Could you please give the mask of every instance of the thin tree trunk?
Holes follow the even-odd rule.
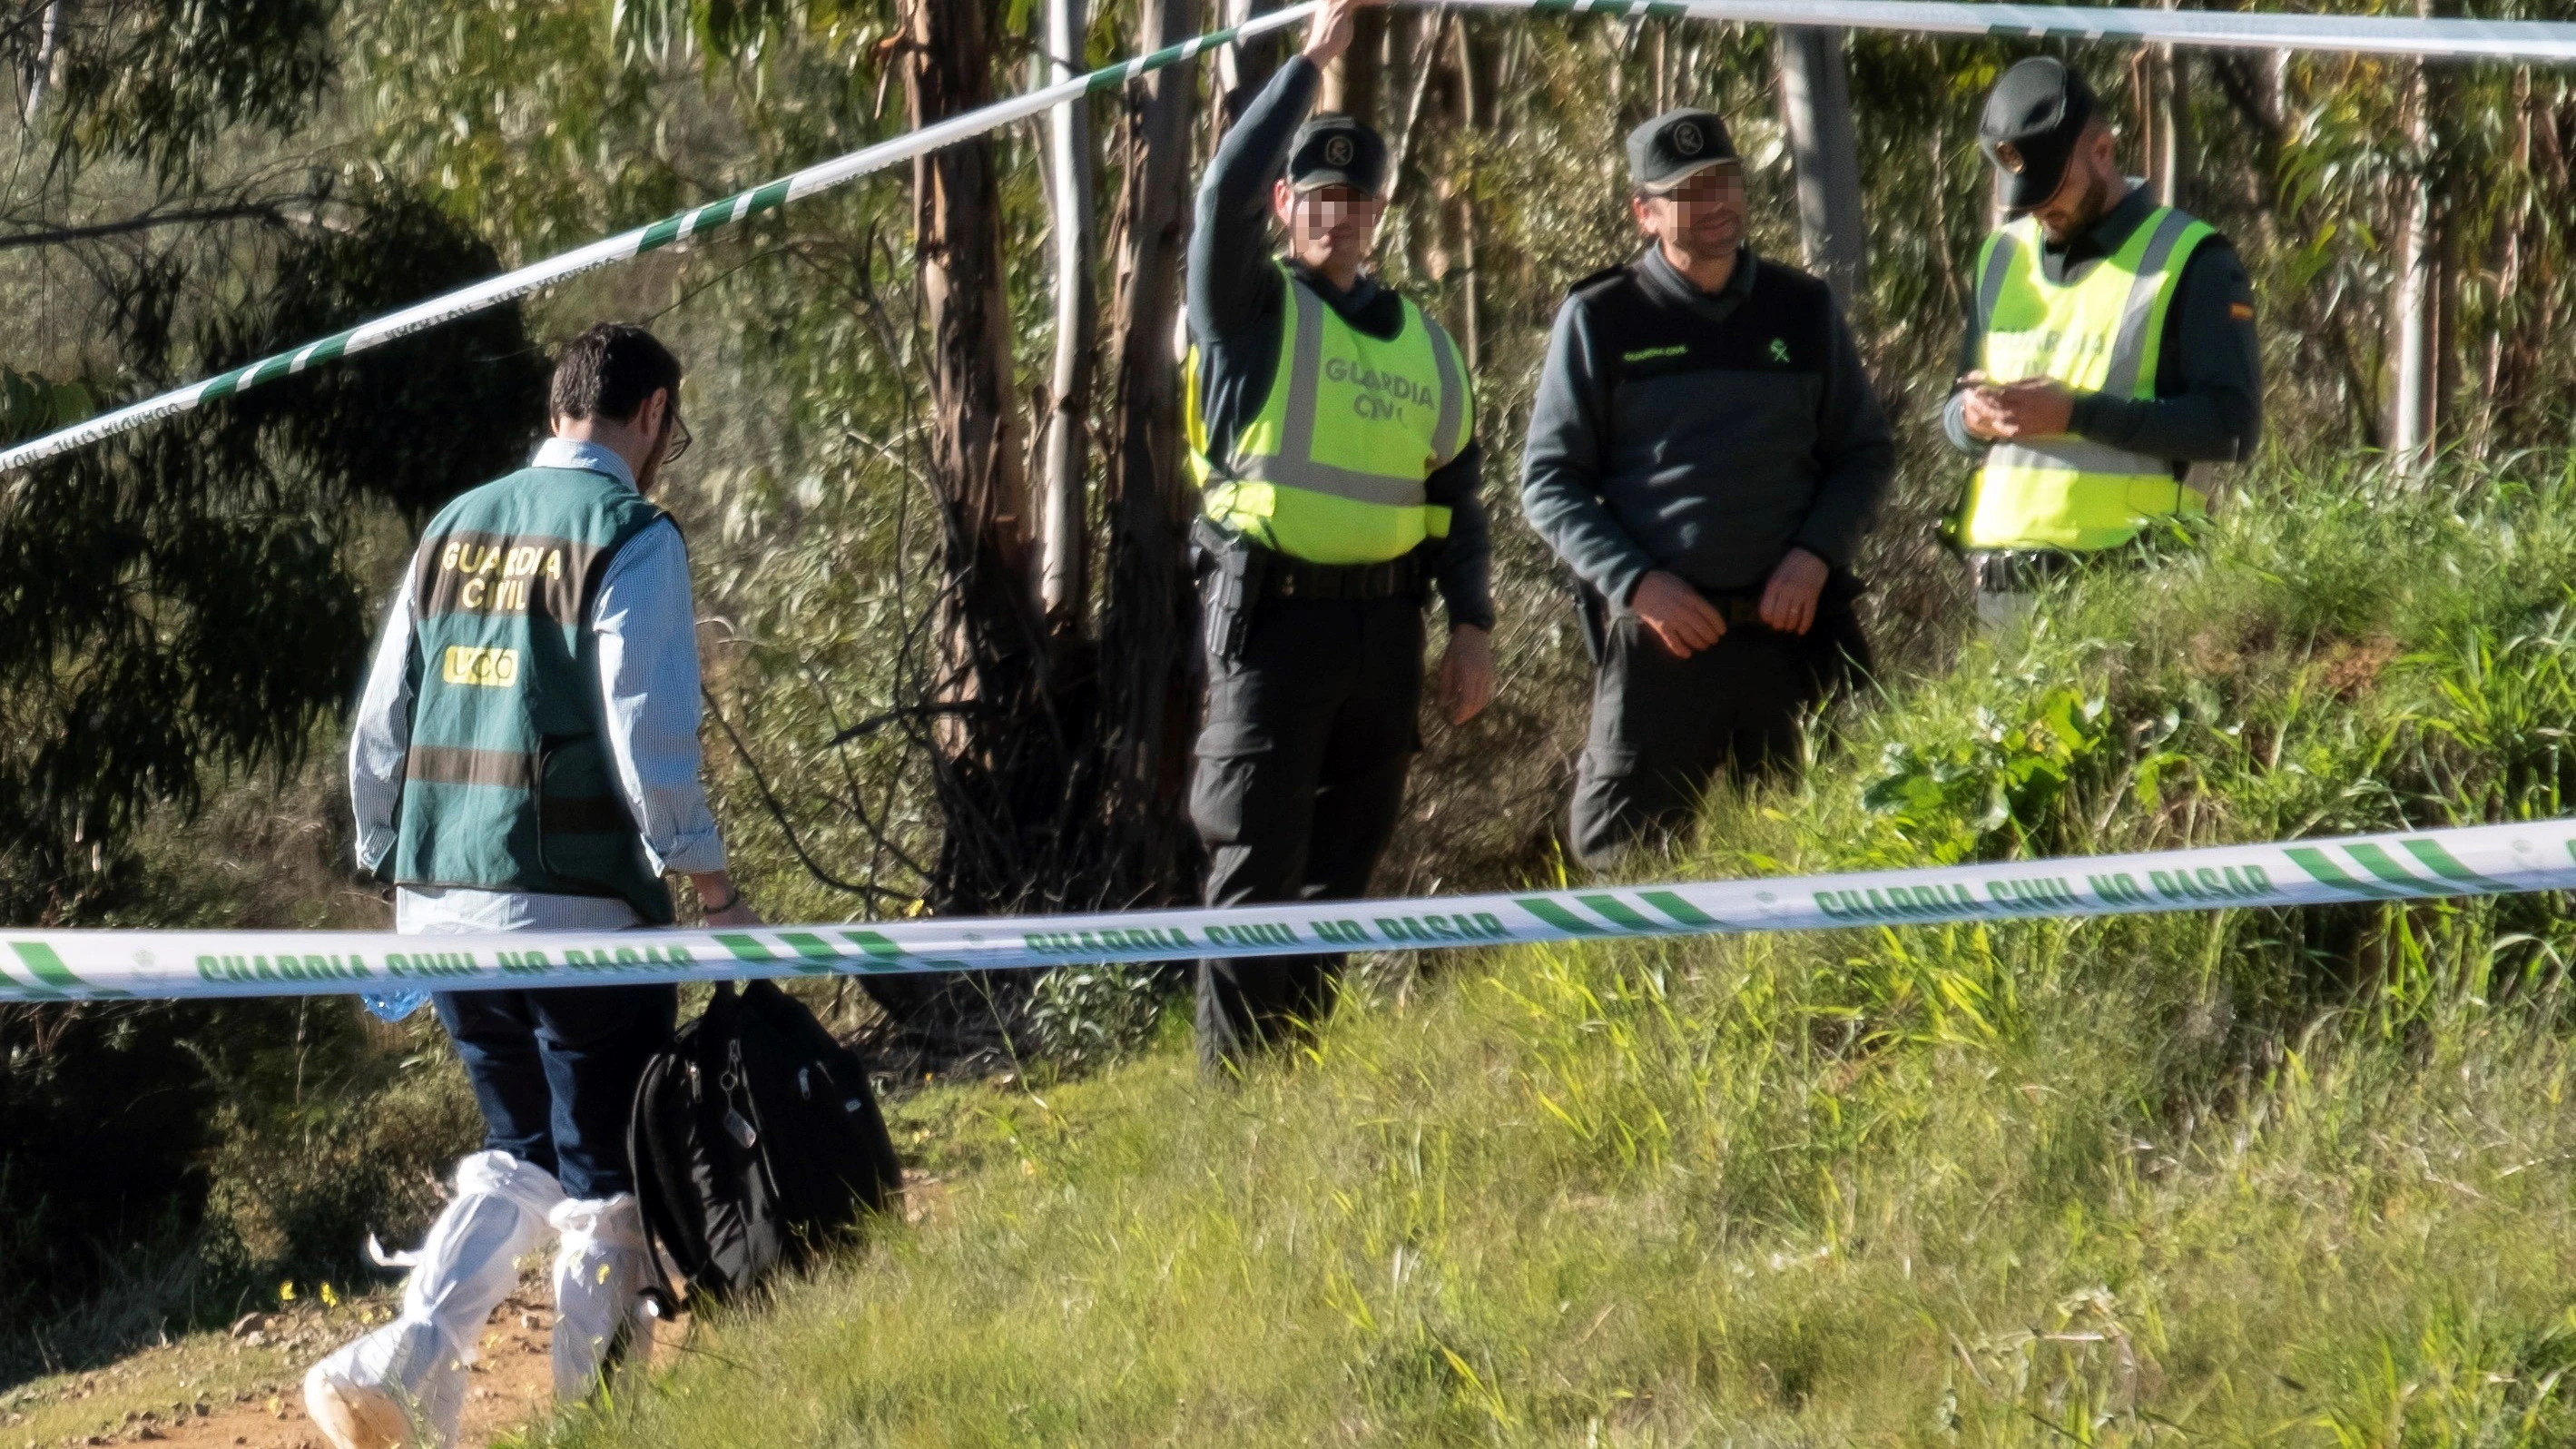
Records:
[[[943,524],[942,580],[935,613],[936,661],[922,693],[939,720],[927,739],[943,834],[929,894],[935,909],[963,914],[991,914],[1057,905],[1069,878],[1059,852],[1071,754],[1047,697],[1025,432],[1013,388],[997,168],[989,136],[932,151],[914,164],[915,249],[928,343],[925,361],[930,405],[929,476]],[[989,103],[999,18],[986,0],[907,0],[902,69],[908,117],[915,128]],[[1005,972],[869,977],[864,987],[926,1057],[947,1062],[1006,1045],[1009,1002],[1028,988]]]
[[[1217,123],[1211,127],[1211,145],[1268,82],[1277,68],[1287,40],[1281,33],[1274,33],[1243,44],[1231,44],[1221,49],[1216,60]],[[1238,27],[1259,15],[1278,8],[1277,0],[1223,0],[1223,24],[1229,28]]]
[[[992,141],[980,138],[927,153],[914,165],[916,246],[931,346],[928,371],[933,410],[933,476],[952,512],[951,575],[976,574],[971,590],[982,602],[1034,604],[1028,565],[1033,521],[1024,466],[1023,434],[1011,387],[1011,338],[1001,248],[1001,204]],[[907,17],[906,100],[915,128],[990,103],[995,18],[983,0],[913,0]]]
[[[2429,77],[2418,61],[2408,97],[2408,126],[2417,173],[2401,182],[2399,226],[2395,254],[2398,269],[2392,306],[2394,373],[2387,430],[2388,448],[2400,473],[2419,473],[2429,460],[2434,443],[2435,346],[2439,328],[2436,278],[2438,253],[2431,177],[2426,174],[2430,108]]]
[[[1794,159],[1803,250],[1808,265],[1823,275],[1847,309],[1867,290],[1867,241],[1841,28],[1781,27],[1776,34],[1784,122]]]
[[[1349,115],[1373,127],[1378,127],[1389,31],[1385,9],[1372,8],[1360,10],[1354,19],[1353,39],[1342,56],[1326,69],[1316,109],[1317,113]]]
[[[22,122],[32,125],[38,117],[49,86],[59,48],[60,30],[64,0],[50,0],[43,13],[38,46],[27,68],[26,94],[22,112]]]
[[[1195,66],[1172,66],[1146,77],[1129,90],[1124,136],[1112,350],[1115,387],[1108,470],[1109,578],[1101,629],[1103,742],[1108,756],[1107,809],[1125,827],[1116,847],[1123,859],[1116,873],[1137,900],[1170,901],[1187,893],[1194,846],[1184,811],[1190,735],[1196,724],[1189,673],[1197,645],[1195,600],[1184,570],[1193,497],[1185,477],[1176,340],[1190,206],[1189,173]],[[1200,0],[1142,0],[1138,49],[1177,44],[1200,28]]]
[[[2195,158],[2190,131],[2188,79],[2189,55],[2170,46],[2150,47],[2146,68],[2149,96],[2149,130],[2147,158],[2149,180],[2160,204],[2189,209],[2195,199]]]
[[[1093,277],[1092,150],[1088,99],[1078,99],[1055,107],[1049,122],[1049,171],[1055,247],[1056,340],[1046,445],[1040,595],[1051,629],[1059,635],[1079,629],[1088,595],[1087,436],[1093,384],[1097,310]],[[1085,0],[1047,0],[1047,65],[1051,80],[1060,82],[1079,72],[1085,24]]]

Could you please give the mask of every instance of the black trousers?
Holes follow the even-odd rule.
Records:
[[[1420,747],[1417,714],[1423,683],[1424,609],[1418,596],[1405,594],[1373,601],[1271,600],[1259,606],[1238,660],[1209,659],[1207,716],[1196,746],[1190,814],[1210,859],[1203,899],[1211,905],[1362,897],[1396,824],[1412,757]],[[1215,1069],[1328,1014],[1344,957],[1337,955],[1202,961],[1196,1000],[1197,1039],[1203,1064]]]
[[[1867,642],[1851,609],[1828,604],[1804,636],[1781,633],[1755,622],[1733,624],[1715,646],[1678,660],[1631,614],[1616,610],[1605,621],[1587,746],[1581,758],[1570,816],[1570,845],[1583,864],[1603,870],[1642,837],[1689,825],[1707,789],[1722,774],[1736,783],[1793,769],[1799,759],[1801,715],[1866,674],[1871,665]]]

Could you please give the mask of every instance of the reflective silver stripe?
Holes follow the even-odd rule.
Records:
[[[1282,455],[1246,459],[1238,472],[1239,478],[1285,485],[1365,503],[1417,508],[1426,502],[1426,493],[1422,480],[1408,480],[1366,473]]]
[[[1988,263],[1980,278],[1978,288],[1979,314],[1981,330],[1991,331],[1993,316],[2000,299],[2000,294],[2018,248],[2018,240],[2008,231],[1998,231],[1989,250]]]
[[[2161,209],[2159,223],[2141,258],[2131,284],[2101,392],[2112,397],[2127,399],[2135,396],[2147,338],[2147,327],[2157,296],[2163,287],[2165,267],[2182,236],[2194,224],[2192,218],[2179,210]]]
[[[1318,400],[1323,343],[1323,301],[1292,276],[1288,278],[1287,296],[1293,320],[1294,334],[1279,456],[1269,461],[1300,465],[1310,463]]]
[[[2150,478],[2169,483],[2173,478],[2172,466],[2167,461],[2074,436],[1997,444],[1988,452],[1987,470],[2035,469]]]
[[[1434,437],[1434,467],[1445,466],[1463,452],[1466,440],[1463,436],[1465,389],[1452,342],[1445,330],[1414,305],[1407,303],[1407,310],[1411,317],[1423,325],[1433,353],[1441,394],[1439,417]]]
[[[1324,301],[1292,276],[1286,278],[1294,336],[1278,454],[1237,460],[1234,477],[1294,487],[1364,503],[1416,508],[1426,503],[1425,480],[1388,477],[1316,462],[1311,455],[1320,388],[1324,330]],[[1455,390],[1447,386],[1455,361],[1439,350],[1444,386],[1442,427],[1453,431],[1459,422],[1447,410],[1455,404]],[[1434,328],[1434,339],[1446,341]]]

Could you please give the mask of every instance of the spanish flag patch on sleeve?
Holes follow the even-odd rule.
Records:
[[[2239,322],[2252,321],[2255,315],[2255,310],[2251,302],[2235,301],[2230,303],[2229,312],[2231,320]]]

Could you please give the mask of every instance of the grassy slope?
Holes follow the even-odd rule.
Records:
[[[2555,900],[1506,951],[1452,961],[1441,979],[1341,1015],[1320,1049],[1223,1089],[1198,1082],[1178,1041],[1084,1083],[925,1096],[906,1108],[916,1147],[947,1178],[926,1221],[701,1337],[704,1353],[606,1413],[536,1431],[558,1445],[1463,1442],[1564,1443],[2547,1443],[2576,1434],[2559,1373],[2576,1361],[2576,1164]],[[2087,589],[2042,637],[1965,657],[1859,720],[1804,792],[1723,807],[1677,875],[2159,845],[2559,812],[2562,731],[2576,710],[2563,608],[2576,572],[2576,492],[2461,478],[2439,498],[2366,497],[2366,479],[2323,476],[2227,529],[2203,555]]]

